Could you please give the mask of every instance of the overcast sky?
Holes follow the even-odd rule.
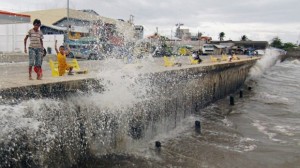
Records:
[[[295,43],[300,42],[300,0],[252,0],[248,1],[244,0],[150,0],[74,0],[70,0],[70,8],[75,9],[92,9],[103,16],[119,19],[128,20],[130,15],[134,15],[134,23],[145,26],[145,36],[156,32],[156,26],[160,34],[171,36],[171,32],[175,33],[175,23],[183,23],[185,28],[189,28],[191,33],[195,35],[199,32],[212,37],[217,40],[218,34],[223,31],[225,34],[225,40],[239,40],[242,35],[246,35],[250,40],[263,40],[270,41],[273,37],[278,36],[284,42],[291,42]],[[38,10],[57,8],[66,8],[67,4],[67,0],[8,0],[0,3],[0,10],[5,10],[15,12]]]

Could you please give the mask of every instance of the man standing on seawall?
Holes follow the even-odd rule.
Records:
[[[32,75],[32,67],[35,66],[37,70],[37,79],[40,80],[42,79],[41,65],[42,65],[43,46],[43,35],[41,31],[39,29],[41,25],[41,21],[39,19],[35,19],[33,22],[33,28],[29,30],[24,40],[24,49],[25,53],[27,53],[27,49],[26,45],[28,37],[30,37],[29,54],[29,80],[33,80]]]

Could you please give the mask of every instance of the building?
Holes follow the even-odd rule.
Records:
[[[81,10],[69,9],[69,18],[68,15],[68,11],[65,7],[60,9],[54,9],[34,11],[24,12],[19,14],[1,11],[0,14],[0,51],[8,52],[19,51],[23,51],[24,46],[24,38],[28,30],[32,27],[32,23],[34,19],[40,19],[42,23],[41,30],[44,34],[45,39],[44,40],[45,48],[50,47],[52,48],[55,40],[60,44],[67,39],[71,39],[75,40],[82,37],[91,36],[98,38],[98,40],[113,45],[122,45],[128,42],[135,41],[136,30],[133,24],[120,20],[104,17],[92,10]]]
[[[218,50],[217,54],[221,53],[219,51],[225,51],[219,49],[224,48],[226,53],[228,53],[245,54],[247,51],[262,50],[266,49],[269,45],[270,44],[266,41],[235,41],[230,40],[226,41],[211,41],[211,43],[215,45],[217,50]],[[221,48],[220,47],[217,46],[221,46]]]
[[[182,29],[179,27],[176,29],[175,36],[176,37],[183,40],[191,40],[191,32],[190,34],[189,29]]]
[[[204,41],[206,43],[210,43],[212,41],[212,37],[205,36],[201,36],[199,40]]]
[[[21,26],[25,24],[27,25],[30,21],[30,15],[28,15],[16,13],[5,11],[0,10],[0,52],[8,52],[16,51],[21,52],[22,47],[18,47],[25,43],[23,41],[17,40],[20,37],[17,27]],[[21,37],[24,38],[24,36]]]
[[[30,15],[21,14],[9,12],[8,11],[4,11],[0,10],[0,24],[10,24],[25,23],[29,23],[30,21]]]
[[[135,36],[134,34],[135,39],[139,40],[142,39],[143,39],[144,35],[144,27],[141,25],[136,25],[134,26],[135,30]]]
[[[121,38],[125,41],[131,41],[134,37],[135,31],[133,25],[127,22],[122,21],[101,16],[96,12],[92,10],[81,10],[69,9],[69,12],[65,7],[60,9],[54,9],[35,11],[28,12],[24,12],[24,14],[30,15],[32,19],[39,18],[42,23],[41,29],[44,34],[64,34],[69,29],[69,33],[68,35],[69,39],[76,39],[87,36],[92,36],[99,37],[99,40],[105,41],[109,41],[111,39],[121,39]],[[70,14],[68,18],[68,13]]]
[[[211,41],[212,44],[217,44],[229,47],[232,47],[236,46],[238,48],[247,48],[262,49],[266,49],[269,45],[270,44],[266,41],[235,41],[229,40],[227,41]]]

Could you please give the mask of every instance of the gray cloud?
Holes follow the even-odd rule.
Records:
[[[144,25],[149,32],[155,31],[155,26],[164,31],[168,31],[174,27],[176,23],[181,22],[192,30],[197,31],[197,30],[204,31],[213,36],[219,31],[228,31],[227,35],[231,35],[233,39],[241,36],[237,33],[247,32],[255,37],[266,38],[266,34],[272,35],[281,34],[288,34],[284,32],[295,31],[294,35],[289,34],[288,40],[295,42],[299,35],[300,19],[299,0],[262,0],[258,1],[230,0],[179,0],[154,0],[150,1],[146,0],[112,0],[106,1],[102,0],[98,1],[92,0],[70,0],[70,7],[77,9],[92,9],[96,11],[101,15],[114,18],[120,18],[128,20],[130,14],[134,15],[135,23]],[[28,3],[24,1],[10,0],[11,1],[1,2],[1,7],[12,8],[16,9],[20,11],[53,8],[61,8],[66,7],[66,1],[59,1],[54,3],[50,0],[32,0]],[[232,24],[241,28],[237,30],[232,28]],[[280,25],[293,25],[289,28],[283,26],[280,30]],[[247,26],[251,24],[251,29]],[[17,8],[14,4],[18,4]],[[256,33],[261,35],[254,35]]]

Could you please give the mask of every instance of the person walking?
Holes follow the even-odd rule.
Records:
[[[37,80],[41,80],[42,78],[42,73],[41,68],[42,62],[43,48],[44,50],[43,43],[43,34],[39,29],[41,25],[41,21],[39,19],[35,19],[33,22],[33,28],[29,30],[24,40],[24,52],[27,53],[27,45],[26,47],[28,37],[30,38],[29,53],[29,80],[33,80],[32,75],[32,67],[35,66],[37,75]]]

